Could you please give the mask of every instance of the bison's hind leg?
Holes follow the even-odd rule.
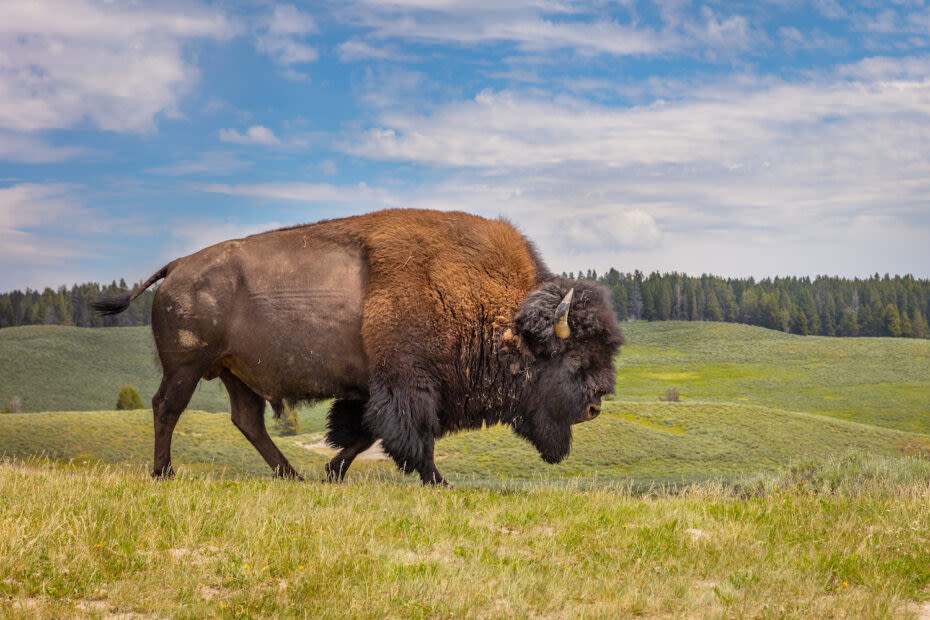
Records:
[[[181,414],[189,402],[201,377],[201,369],[193,366],[184,366],[165,371],[159,387],[152,400],[154,428],[154,460],[152,478],[170,478],[175,474],[171,462],[171,443],[173,432]]]
[[[342,449],[325,467],[327,481],[341,481],[350,465],[357,456],[369,448],[374,443],[375,438],[364,426],[362,420],[365,407],[365,401],[357,400],[335,400],[329,410],[327,426],[327,443]]]
[[[265,400],[246,385],[228,370],[223,370],[220,376],[229,394],[231,409],[231,417],[234,424],[250,442],[262,456],[273,470],[276,476],[287,478],[302,479],[273,442],[267,432],[264,419]]]

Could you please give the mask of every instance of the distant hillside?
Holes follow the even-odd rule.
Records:
[[[91,329],[55,326],[28,326],[0,330],[0,408],[7,405],[14,395],[22,397],[24,411],[107,410],[114,408],[120,388],[128,384],[139,390],[144,403],[149,406],[161,378],[150,327],[130,327],[106,329]],[[219,380],[211,382],[202,382],[193,396],[191,408],[207,411],[229,411],[228,398]]]
[[[529,444],[502,426],[449,436],[437,443],[437,460],[442,473],[457,485],[495,486],[503,480],[573,479],[579,477],[607,482],[622,479],[644,484],[778,471],[795,463],[851,453],[875,455],[930,454],[930,437],[826,418],[743,405],[718,405],[703,403],[612,403],[596,421],[576,427],[572,453],[561,465],[546,465]],[[152,452],[151,411],[99,411],[0,415],[0,455],[21,458],[43,456],[55,459],[151,466]],[[231,475],[270,476],[270,469],[227,417],[189,410],[181,418],[173,440],[174,461],[182,472],[224,472]],[[325,409],[317,408],[303,423],[304,434],[274,440],[297,468],[313,479],[323,479],[322,465],[334,452],[322,445]],[[387,460],[361,459],[352,467],[356,476],[363,470],[388,478],[401,477]]]
[[[624,324],[628,342],[618,360],[617,401],[654,402],[670,387],[677,389],[685,402],[697,400],[714,404],[753,405],[791,411],[815,413],[913,432],[930,433],[930,341],[909,339],[800,337],[766,329],[735,324],[700,322],[638,322]],[[0,329],[0,406],[5,406],[15,394],[22,397],[25,411],[111,410],[119,390],[124,384],[136,387],[148,405],[161,377],[148,327],[91,330],[71,327],[35,326]],[[189,407],[206,411],[228,411],[228,399],[219,381],[201,383]]]
[[[680,322],[634,322],[624,326],[629,344],[622,349],[618,362],[617,400],[653,401],[670,387],[677,389],[685,402],[692,400],[741,405],[751,404],[791,411],[814,413],[912,432],[930,433],[930,341],[880,338],[850,338],[804,337],[739,324]]]

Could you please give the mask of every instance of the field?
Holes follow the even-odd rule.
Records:
[[[0,329],[0,404],[19,394],[30,413],[0,415],[0,590],[0,618],[5,617],[493,617],[930,617],[930,341],[804,338],[739,325],[687,323],[626,324],[628,342],[619,359],[617,393],[596,421],[576,427],[573,452],[560,466],[546,466],[532,448],[501,426],[444,438],[437,445],[438,466],[455,490],[424,489],[377,455],[355,462],[345,485],[318,484],[329,450],[322,443],[326,403],[301,411],[301,435],[274,439],[310,483],[272,481],[266,465],[228,420],[226,399],[218,382],[202,384],[174,435],[177,480],[155,484],[146,477],[151,460],[151,411],[110,412],[121,385],[135,385],[148,402],[159,378],[147,329],[28,328]],[[682,402],[659,402],[668,387],[679,390]]]
[[[542,485],[531,490],[471,488],[440,490],[362,475],[343,485],[299,484],[260,478],[230,480],[184,475],[166,483],[152,483],[138,466],[73,467],[16,462],[0,468],[0,617],[241,618],[411,618],[489,617],[493,618],[692,617],[914,618],[930,612],[927,602],[930,462],[915,458],[866,457],[835,460],[738,487],[707,483],[670,493],[636,493],[622,486],[591,489]]]
[[[835,338],[791,335],[739,324],[675,322],[638,322],[625,327],[630,346],[624,347],[620,357],[617,398],[626,401],[652,401],[668,387],[677,387],[685,402],[696,400],[736,404],[755,404],[790,411],[801,411],[925,434],[930,433],[930,340],[878,338]]]

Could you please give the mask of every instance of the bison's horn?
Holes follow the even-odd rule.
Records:
[[[568,323],[568,316],[573,295],[574,289],[572,288],[558,305],[554,315],[554,331],[556,336],[561,339],[567,339],[570,335],[570,329]]]

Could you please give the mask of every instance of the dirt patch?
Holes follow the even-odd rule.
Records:
[[[322,434],[309,436],[310,442],[296,441],[293,444],[306,450],[312,451],[330,458],[337,454],[338,450],[331,447],[323,438]],[[370,448],[358,456],[356,460],[381,460],[390,458],[382,451],[380,439]]]
[[[404,565],[414,565],[426,562],[435,562],[443,564],[453,564],[463,561],[450,550],[442,546],[438,546],[420,551],[410,550],[399,550],[393,554],[394,559]]]
[[[685,533],[690,536],[692,542],[697,542],[701,540],[709,537],[708,533],[702,530],[695,528],[690,528],[685,530]]]
[[[917,606],[915,611],[917,615],[918,620],[930,620],[930,602],[926,602]]]
[[[198,586],[197,593],[198,597],[204,600],[211,601],[220,599],[223,595],[223,591],[217,588],[203,584]]]

